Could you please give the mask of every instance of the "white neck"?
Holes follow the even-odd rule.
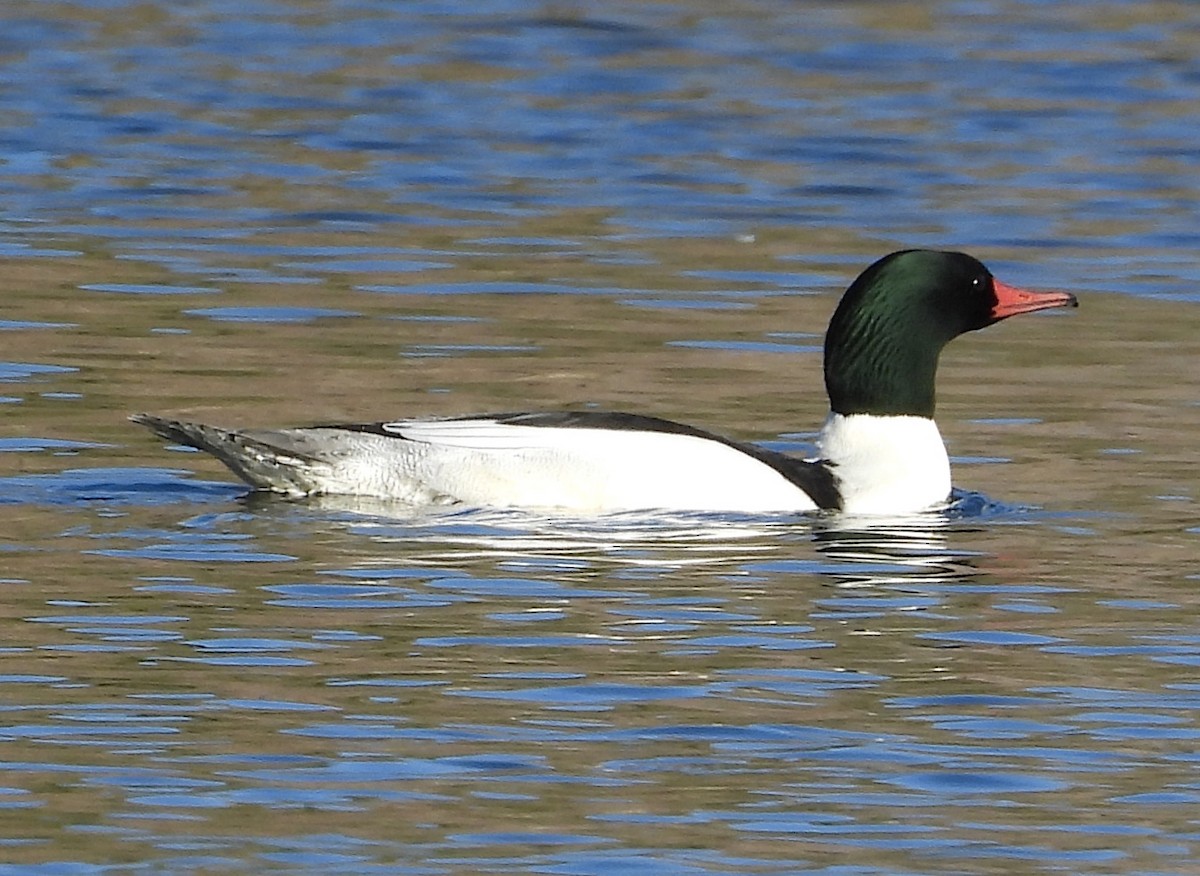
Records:
[[[925,510],[945,503],[951,491],[950,465],[943,441],[933,419],[915,416],[879,416],[867,414],[846,415],[831,413],[823,426],[818,441],[820,457],[833,463],[843,501],[843,512],[851,514],[893,514]]]

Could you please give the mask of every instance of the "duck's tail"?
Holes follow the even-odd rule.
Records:
[[[253,487],[298,496],[321,492],[320,475],[328,471],[328,462],[267,440],[271,433],[252,434],[191,422],[176,420],[145,413],[130,415],[130,420],[146,427],[162,438],[204,451],[216,457],[233,472]]]

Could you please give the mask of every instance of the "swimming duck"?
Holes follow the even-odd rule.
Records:
[[[295,497],[320,494],[371,496],[419,505],[548,509],[595,513],[651,509],[756,512],[832,511],[853,514],[902,514],[937,508],[947,502],[951,489],[950,462],[934,419],[936,370],[941,349],[954,338],[1018,314],[1078,304],[1069,292],[1031,292],[999,282],[976,258],[957,252],[907,250],[889,254],[866,268],[846,290],[824,336],[824,375],[831,410],[819,434],[816,458],[802,459],[676,422],[640,414],[591,411],[534,412],[272,429],[228,429],[141,413],[130,418],[164,438],[211,453],[253,487]]]

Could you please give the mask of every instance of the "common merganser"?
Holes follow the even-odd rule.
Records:
[[[853,514],[903,514],[944,506],[951,492],[950,462],[934,419],[935,377],[940,352],[951,339],[1017,314],[1078,304],[1074,296],[1064,292],[1031,292],[998,282],[981,262],[963,253],[906,249],[871,264],[847,289],[834,313],[825,338],[824,374],[831,410],[819,434],[817,459],[801,459],[745,442],[731,440],[688,425],[638,414],[585,411],[529,413],[324,425],[273,430],[233,430],[138,413],[130,418],[166,439],[210,452],[253,487],[296,497],[319,494],[371,496],[408,503],[562,510],[591,513],[657,509],[756,512],[838,511]]]

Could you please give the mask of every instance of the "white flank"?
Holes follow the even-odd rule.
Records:
[[[764,512],[815,510],[815,505],[805,492],[767,465],[719,441],[681,434],[646,431],[512,425],[480,420],[402,421],[384,427],[404,440],[362,433],[341,433],[340,441],[345,447],[332,462],[331,470],[322,479],[325,492],[369,494],[416,502],[456,502],[485,507],[557,508],[593,512],[653,509]]]
[[[900,514],[929,509],[946,503],[951,489],[950,465],[943,441],[934,421],[926,417],[907,416],[845,415],[830,413],[817,440],[821,458],[832,462],[843,498],[843,511],[848,514]]]

